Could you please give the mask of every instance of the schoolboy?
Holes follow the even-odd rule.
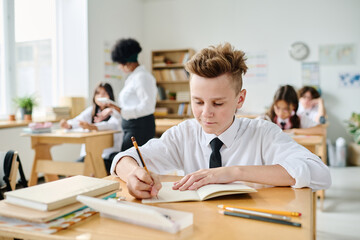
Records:
[[[185,66],[190,75],[191,105],[195,119],[187,120],[168,130],[158,139],[153,139],[140,148],[143,157],[151,176],[141,167],[141,163],[134,148],[118,154],[114,159],[111,170],[112,174],[118,176],[126,182],[130,193],[137,198],[148,198],[156,195],[161,187],[158,174],[165,174],[174,169],[183,170],[186,175],[174,185],[173,189],[186,190],[193,190],[210,183],[227,183],[235,181],[244,181],[267,184],[276,186],[309,187],[315,189],[327,189],[331,183],[331,178],[327,166],[316,156],[293,140],[276,125],[270,122],[262,120],[252,120],[245,118],[235,118],[235,111],[243,106],[246,95],[246,90],[242,88],[242,75],[246,73],[247,68],[244,53],[233,48],[228,42],[220,46],[206,48],[197,53]]]

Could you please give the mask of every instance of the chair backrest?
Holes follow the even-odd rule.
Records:
[[[4,184],[7,184],[3,181],[4,173],[3,169],[5,154],[6,156],[6,152],[4,152],[0,151],[0,189],[4,188],[6,185]]]
[[[17,173],[19,170],[20,176],[20,183],[21,183],[23,187],[27,187],[27,181],[24,174],[21,163],[20,159],[17,152],[10,150],[5,155],[4,160],[2,166],[3,166],[1,171],[4,175],[1,179],[6,183],[4,187],[6,191],[10,191],[15,189],[16,187]],[[0,198],[2,199],[3,198],[2,194],[0,194]]]
[[[8,171],[8,177],[11,189],[12,190],[14,190],[16,186],[17,174],[19,167],[19,162],[17,161],[18,153],[15,151],[14,151],[11,159],[11,163],[9,162],[5,162],[5,157],[7,153],[6,152],[2,152],[0,153],[1,161],[0,160],[1,166],[0,176],[1,178],[1,188],[6,187],[6,182],[4,179],[5,176]]]
[[[13,155],[11,167],[10,172],[9,178],[11,189],[11,190],[15,190],[16,186],[17,177],[17,173],[19,168],[19,162],[17,161],[16,160],[18,156],[18,153],[15,151]]]
[[[0,155],[0,166],[2,166],[0,173],[0,185],[1,189],[5,189],[5,187],[7,191],[12,190],[14,190],[16,187],[17,174],[19,167],[19,163],[17,160],[18,154],[15,150],[12,155],[11,162],[12,163],[6,162],[5,158],[7,154],[6,152],[1,152]],[[5,181],[5,178],[8,174],[8,183],[7,185],[7,181]],[[1,193],[0,198],[0,199],[4,199]]]

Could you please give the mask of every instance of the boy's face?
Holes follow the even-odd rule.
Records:
[[[231,83],[231,75],[225,74],[215,78],[206,78],[193,74],[190,81],[191,103],[192,109],[195,117],[202,127],[202,128],[206,133],[219,135],[225,131],[232,123],[236,109],[241,108],[244,102],[246,94],[246,90],[244,89],[238,94],[236,95],[233,85]]]

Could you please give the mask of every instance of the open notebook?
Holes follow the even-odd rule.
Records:
[[[162,187],[159,192],[157,198],[145,199],[142,200],[142,203],[152,203],[169,202],[192,201],[201,201],[220,196],[245,193],[256,192],[256,190],[250,187],[240,183],[218,184],[212,184],[206,185],[202,187],[197,190],[189,190],[185,191],[173,190],[172,188],[174,184],[173,182],[162,182]]]

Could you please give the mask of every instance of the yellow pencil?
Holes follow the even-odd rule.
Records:
[[[139,156],[139,157],[144,169],[145,169],[150,176],[151,176],[151,175],[147,168],[140,152],[137,142],[136,143],[135,137],[132,136],[131,139],[134,146]],[[156,198],[158,199],[157,195]]]
[[[146,170],[149,175],[150,175],[150,174],[146,166],[141,154],[137,143],[135,139],[136,138],[132,136],[131,139],[134,146],[139,156],[139,157],[144,169]]]
[[[262,209],[247,207],[232,206],[224,205],[218,205],[218,207],[223,209],[230,208],[235,208],[239,209],[255,211],[259,212],[275,214],[282,215],[297,217],[301,216],[301,213],[297,212],[283,211],[276,210]]]

